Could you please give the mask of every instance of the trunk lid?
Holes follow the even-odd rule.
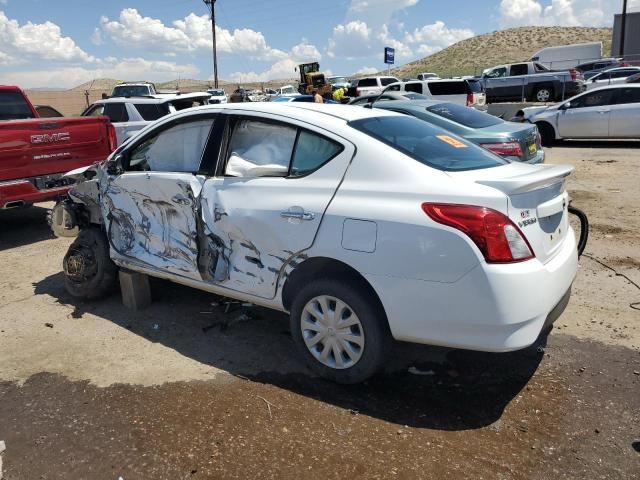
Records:
[[[538,139],[538,133],[536,125],[526,123],[504,122],[499,124],[479,129],[478,130],[483,133],[502,135],[508,137],[508,141],[517,141],[520,145],[523,155],[520,160],[527,161],[534,157],[537,153],[540,147]]]
[[[570,231],[568,215],[568,207],[569,199],[566,190],[566,179],[573,172],[573,167],[568,165],[533,165],[513,163],[500,167],[451,174],[455,176],[463,176],[476,183],[497,189],[507,195],[507,215],[523,234],[531,247],[536,258],[544,263],[552,259],[559,250]]]

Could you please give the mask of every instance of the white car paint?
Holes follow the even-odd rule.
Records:
[[[565,179],[572,167],[541,165],[510,164],[482,170],[447,172],[431,168],[347,125],[349,121],[370,117],[395,116],[399,114],[345,106],[321,105],[280,105],[270,103],[200,107],[166,117],[128,141],[128,148],[167,122],[223,112],[285,122],[316,132],[343,145],[343,152],[324,166],[304,178],[265,177],[249,179],[160,172],[131,172],[114,177],[100,171],[103,220],[111,236],[111,256],[117,265],[205,290],[283,311],[282,287],[291,271],[309,258],[326,257],[346,264],[364,276],[380,298],[393,336],[399,340],[491,351],[506,351],[526,347],[535,341],[551,311],[569,289],[577,269],[576,241],[567,220]],[[472,240],[460,231],[433,221],[419,208],[423,202],[481,205],[505,214],[516,224],[529,220],[522,230],[536,257],[522,262],[506,264],[488,263]],[[206,243],[219,260],[208,266],[205,275],[198,267],[198,252]],[[164,204],[181,213],[178,223],[168,218]],[[282,212],[309,214],[309,219],[283,218]],[[199,241],[196,235],[198,221],[205,226]]]
[[[486,94],[481,91],[472,91],[469,87],[469,79],[435,79],[431,78],[424,80],[412,80],[405,82],[396,82],[386,87],[383,92],[411,92],[423,95],[430,99],[453,103],[466,106],[482,109],[486,109]],[[442,94],[438,86],[451,85],[459,85],[459,89],[465,93],[447,94]],[[433,84],[437,86],[432,88]]]
[[[640,139],[640,84],[624,84],[603,87],[587,91],[555,106],[545,107],[531,107],[523,109],[523,119],[539,126],[546,125],[553,128],[554,139],[588,138],[599,139]],[[591,107],[585,98],[594,98],[599,95],[607,95],[609,100],[599,103],[594,101]]]
[[[619,67],[606,70],[592,77],[586,82],[587,90],[590,90],[610,85],[624,84],[629,76],[640,73],[640,67]]]

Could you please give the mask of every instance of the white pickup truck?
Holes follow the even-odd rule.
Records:
[[[128,82],[126,83],[121,83],[115,86],[112,90],[110,97],[162,97],[179,94],[177,90],[173,91],[165,90],[161,91],[157,89],[153,83],[147,82],[134,83]]]

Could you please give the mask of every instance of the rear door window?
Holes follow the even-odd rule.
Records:
[[[391,77],[382,77],[380,80],[381,85],[384,86],[391,85],[389,84],[395,83],[399,80],[398,79]]]
[[[615,93],[614,104],[625,104],[640,103],[640,88],[634,88],[631,87],[627,88],[616,89]]]
[[[362,119],[350,122],[350,126],[401,152],[420,163],[439,170],[450,171],[461,171],[495,167],[509,163],[509,162],[445,130],[410,116],[387,116]]]
[[[510,75],[513,76],[518,76],[527,75],[528,73],[528,64],[524,63],[525,64],[517,64],[511,65],[510,71]]]
[[[441,82],[430,82],[427,84],[430,91],[432,95],[467,95],[467,84],[463,81],[443,81]]]
[[[161,104],[157,104],[150,103],[146,104],[134,104],[135,107],[145,121],[154,121],[161,118],[169,113],[169,109],[167,103]]]
[[[405,91],[419,94],[423,94],[423,87],[422,83],[416,82],[410,82],[405,84]]]
[[[112,123],[116,123],[127,122],[129,119],[125,104],[123,103],[108,103],[104,105],[104,110],[103,114],[109,117]]]
[[[343,150],[343,146],[320,135],[306,130],[301,130],[298,136],[291,165],[290,177],[303,176],[313,172],[329,161],[337,155]]]

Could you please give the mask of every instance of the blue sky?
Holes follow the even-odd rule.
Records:
[[[611,26],[613,13],[621,9],[622,0],[376,0],[329,0],[305,3],[311,7],[300,9],[300,0],[273,0],[266,2],[243,0],[217,0],[216,7],[220,78],[240,82],[285,78],[294,75],[294,65],[303,61],[319,60],[323,69],[339,75],[383,69],[382,50],[385,45],[395,46],[397,65],[423,57],[467,37],[503,28],[524,25],[564,25]],[[0,0],[0,83],[17,83],[24,87],[71,87],[94,78],[107,77],[161,81],[177,78],[210,78],[212,69],[210,26],[205,5],[199,0],[139,0],[135,1],[57,0]],[[632,11],[640,9],[640,0],[629,0]]]

